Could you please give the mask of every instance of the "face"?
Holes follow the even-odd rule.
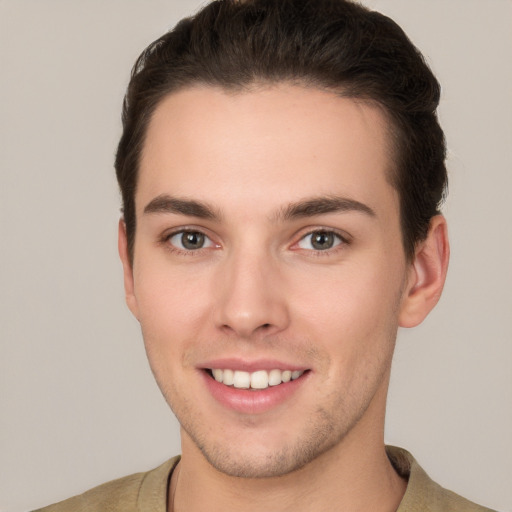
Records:
[[[128,305],[140,322],[151,367],[163,393],[182,425],[183,452],[197,450],[212,466],[229,475],[256,477],[285,475],[342,446],[347,439],[364,444],[372,432],[382,433],[388,376],[399,318],[408,286],[409,271],[401,240],[398,195],[387,179],[391,164],[384,117],[378,108],[318,90],[283,84],[236,94],[209,87],[192,88],[170,95],[157,108],[148,129],[136,195],[137,223],[133,269],[124,256]]]

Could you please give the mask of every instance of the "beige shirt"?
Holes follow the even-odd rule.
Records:
[[[168,483],[173,470],[179,461],[179,457],[174,457],[155,469],[144,473],[139,473],[106,483],[77,496],[34,512],[167,512],[167,493]],[[408,481],[407,490],[401,502],[397,512],[494,512],[489,509],[475,504],[450,491],[443,488],[431,480],[409,452],[400,448],[392,447],[387,447],[388,456],[398,473]]]

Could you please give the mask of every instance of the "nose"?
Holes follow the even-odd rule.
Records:
[[[215,320],[217,327],[227,334],[232,334],[245,339],[249,339],[278,333],[284,330],[289,324],[289,314],[283,277],[279,270],[279,264],[268,254],[263,253],[257,254],[253,251],[240,251],[227,258],[219,272],[215,286]]]

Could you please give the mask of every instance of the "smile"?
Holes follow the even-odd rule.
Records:
[[[228,369],[210,369],[211,374],[216,381],[225,385],[239,389],[249,389],[260,390],[269,388],[271,386],[277,386],[297,379],[305,372],[298,370],[287,370],[273,369],[269,371],[263,370],[259,370],[252,372]]]

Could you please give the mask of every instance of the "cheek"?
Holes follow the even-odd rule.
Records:
[[[355,322],[357,318],[363,318],[377,314],[382,310],[387,310],[391,296],[394,303],[398,299],[400,286],[398,275],[392,276],[392,269],[384,269],[376,265],[367,265],[361,264],[344,267],[342,263],[339,268],[333,268],[329,273],[320,268],[318,272],[313,271],[309,272],[305,280],[295,280],[296,296],[302,297],[301,301],[311,312],[309,316],[330,317],[335,322],[340,315],[349,315]]]
[[[191,369],[186,360],[186,354],[192,350],[197,340],[205,337],[204,331],[208,309],[202,301],[204,294],[200,293],[205,284],[191,277],[187,278],[180,272],[170,273],[168,268],[160,271],[155,267],[150,267],[150,271],[142,273],[137,295],[140,314],[139,319],[141,326],[145,348],[151,369],[162,392],[172,409],[175,410],[175,397],[187,396],[186,390],[182,389],[185,371],[189,373]]]
[[[203,277],[197,273],[184,271],[178,267],[172,268],[167,265],[149,264],[137,270],[135,277],[135,291],[139,312],[139,320],[141,324],[148,353],[155,350],[162,351],[177,351],[180,341],[197,338],[200,331],[205,325],[209,310],[207,302],[208,290],[208,284]]]
[[[328,273],[323,272],[311,273],[306,282],[299,283],[291,295],[295,297],[294,304],[296,318],[303,329],[309,331],[312,337],[318,340],[325,346],[330,346],[330,350],[339,354],[343,353],[343,359],[359,357],[363,353],[369,353],[380,345],[389,343],[389,339],[398,326],[398,307],[402,281],[400,272],[388,266],[371,263],[350,266],[341,266]]]

